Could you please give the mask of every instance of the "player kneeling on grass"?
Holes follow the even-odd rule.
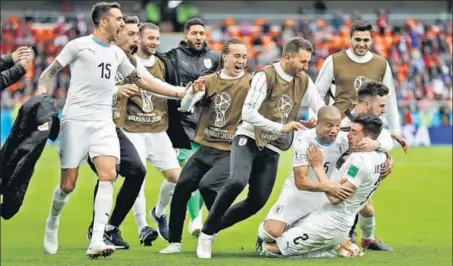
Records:
[[[353,191],[351,195],[344,200],[326,193],[329,202],[292,226],[276,239],[269,235],[257,247],[257,251],[261,256],[283,257],[298,256],[304,258],[321,258],[348,257],[362,255],[358,247],[342,246],[356,215],[378,187],[381,180],[381,172],[385,166],[387,158],[386,154],[378,151],[370,152],[353,152],[338,172],[338,177],[342,177],[342,186]],[[348,134],[349,147],[354,148],[363,138],[369,137],[375,141],[381,132],[383,123],[377,116],[363,114],[355,118],[351,130]],[[311,145],[307,150],[308,161],[320,182],[325,184],[330,182],[324,170],[322,153],[316,145]]]

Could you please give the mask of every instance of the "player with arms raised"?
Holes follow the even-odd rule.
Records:
[[[70,64],[71,72],[71,80],[65,105],[63,111],[59,136],[59,147],[61,171],[61,177],[60,184],[54,190],[49,216],[46,222],[46,230],[44,240],[44,247],[47,253],[56,254],[58,247],[58,228],[60,215],[70,193],[74,190],[79,166],[86,162],[88,156],[93,159],[99,178],[99,188],[95,199],[93,235],[86,253],[90,257],[107,256],[114,252],[114,247],[104,243],[103,238],[104,230],[108,220],[113,201],[113,183],[117,176],[116,166],[120,157],[120,148],[115,126],[111,118],[113,90],[115,86],[115,74],[117,70],[127,79],[141,88],[165,95],[183,97],[181,93],[169,90],[152,80],[140,78],[135,68],[121,49],[111,43],[115,41],[120,30],[124,25],[123,17],[120,4],[103,2],[93,5],[91,17],[95,27],[93,34],[70,41],[52,63],[42,74],[39,81],[37,94],[44,93],[50,88],[52,78],[64,67]],[[131,90],[131,95],[138,92]]]

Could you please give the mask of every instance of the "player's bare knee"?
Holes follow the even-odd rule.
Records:
[[[98,177],[100,181],[108,181],[113,182],[115,181],[117,177],[117,173],[116,168],[111,168],[113,169],[107,169],[100,171],[98,171]]]
[[[367,201],[367,202],[364,206],[360,212],[360,214],[361,216],[366,218],[373,217],[374,215],[374,208],[370,201]]]
[[[280,221],[274,220],[266,220],[264,223],[264,229],[271,237],[276,238],[280,237],[283,233],[286,227],[286,224]]]
[[[178,181],[180,172],[179,169],[170,169],[162,172],[168,182],[173,183],[177,183]]]
[[[62,169],[61,171],[60,188],[63,192],[68,194],[72,192],[75,188],[77,178],[78,174],[78,169]]]

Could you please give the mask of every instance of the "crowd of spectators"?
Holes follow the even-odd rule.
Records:
[[[442,108],[447,115],[451,112],[452,86],[452,26],[451,21],[440,20],[429,23],[408,19],[403,24],[395,25],[388,21],[385,10],[381,10],[375,24],[373,51],[386,57],[393,71],[398,98],[403,113],[410,110],[426,108],[428,102],[441,102]],[[314,80],[324,60],[329,54],[349,47],[349,27],[353,19],[360,19],[360,13],[356,12],[350,16],[346,16],[336,11],[332,20],[319,19],[315,20],[287,20],[281,25],[272,24],[265,19],[257,19],[252,23],[230,19],[219,21],[207,26],[208,44],[220,52],[223,41],[233,37],[242,39],[248,47],[250,69],[259,69],[263,66],[278,59],[281,54],[282,43],[295,36],[301,36],[311,41],[315,48],[309,73]],[[4,91],[1,96],[1,108],[12,108],[25,101],[33,94],[39,75],[69,40],[87,34],[91,31],[91,23],[83,14],[71,20],[62,17],[52,25],[37,25],[26,18],[10,17],[2,20],[1,47],[1,54],[11,53],[16,47],[24,45],[32,46],[36,52],[35,60],[24,78]],[[69,83],[69,72],[67,68],[56,77],[52,93],[57,100],[59,106],[63,105]],[[161,49],[165,52],[170,47]]]

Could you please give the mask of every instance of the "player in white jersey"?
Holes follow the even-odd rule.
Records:
[[[352,113],[363,114],[373,114],[380,117],[385,114],[386,109],[387,97],[389,90],[387,86],[382,83],[370,80],[361,85],[358,90],[358,102]],[[374,208],[369,200],[358,216],[349,234],[351,241],[355,244],[355,224],[358,222],[362,232],[361,246],[365,249],[389,251],[393,250],[378,239],[374,237],[375,219]],[[363,151],[363,149],[378,149],[388,152],[394,147],[392,135],[388,129],[383,128],[381,133],[378,137],[377,142],[368,138],[363,139],[356,147],[356,151]],[[341,123],[342,128],[350,128],[352,123],[351,119],[347,117]],[[406,141],[400,137],[402,141],[399,141],[402,146],[404,151],[407,152],[408,147]],[[391,169],[392,159],[393,158],[389,157],[389,167],[386,169]],[[342,158],[338,164],[340,168],[345,158]],[[390,174],[389,170],[386,174]]]
[[[99,188],[95,199],[93,235],[86,253],[90,257],[107,256],[114,252],[114,247],[105,244],[103,240],[104,231],[113,201],[113,183],[117,176],[116,166],[119,162],[120,150],[116,129],[111,117],[112,107],[113,88],[115,84],[115,74],[118,70],[123,76],[140,87],[163,95],[183,97],[184,93],[180,93],[170,90],[153,80],[141,78],[122,50],[115,45],[111,44],[116,39],[119,32],[124,25],[121,7],[118,3],[103,3],[94,4],[91,15],[95,27],[93,34],[70,41],[46,70],[40,76],[37,93],[46,93],[51,85],[51,81],[56,73],[69,64],[71,69],[71,79],[65,106],[64,106],[59,135],[59,149],[61,169],[61,178],[59,186],[55,188],[49,216],[46,222],[46,230],[44,240],[45,251],[50,254],[56,254],[58,247],[58,228],[60,215],[69,195],[74,189],[78,174],[78,167],[86,162],[87,157],[90,156],[95,165],[99,179]],[[138,91],[131,91],[132,95]]]
[[[287,227],[292,225],[296,221],[318,209],[328,201],[327,198],[323,192],[327,192],[332,195],[343,198],[349,195],[342,185],[334,181],[326,184],[319,183],[313,169],[309,166],[307,158],[307,148],[312,144],[318,146],[324,157],[323,166],[328,177],[330,177],[335,168],[336,163],[345,151],[349,149],[347,137],[347,133],[340,131],[341,114],[337,108],[332,106],[325,106],[320,109],[318,113],[318,123],[315,129],[311,129],[303,132],[296,135],[294,144],[293,171],[284,184],[277,201],[271,209],[266,217],[265,222],[260,224],[258,233],[259,239],[266,241],[271,241],[280,236]],[[386,141],[392,141],[390,136]]]
[[[318,122],[315,128],[303,131],[295,136],[293,158],[293,171],[282,186],[279,196],[276,202],[270,210],[264,222],[260,226],[259,233],[259,237],[263,239],[274,239],[280,236],[286,228],[301,218],[318,209],[328,201],[323,191],[342,198],[348,197],[351,191],[342,187],[339,183],[333,182],[322,184],[318,182],[315,172],[309,166],[306,152],[308,147],[313,144],[318,146],[324,156],[324,160],[323,164],[327,175],[330,176],[338,159],[349,147],[345,132],[340,132],[341,115],[338,109],[332,106],[324,106],[318,112]]]
[[[356,215],[361,209],[367,200],[371,197],[378,187],[380,182],[380,174],[385,165],[386,157],[385,153],[374,151],[352,153],[339,172],[339,177],[343,178],[342,186],[353,190],[352,194],[345,200],[326,194],[329,202],[303,219],[298,222],[291,228],[286,231],[273,243],[263,243],[258,249],[259,255],[270,256],[297,256],[309,258],[320,257],[339,257],[337,246],[342,244],[347,235]],[[361,114],[355,119],[348,137],[350,147],[354,148],[365,136],[376,140],[382,129],[383,124],[380,118],[374,115]],[[322,184],[330,181],[324,170],[322,153],[316,145],[311,145],[308,150],[308,161]]]

